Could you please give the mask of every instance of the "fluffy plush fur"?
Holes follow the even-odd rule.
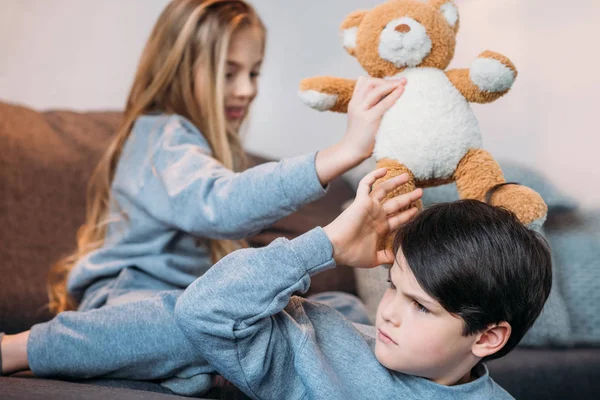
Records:
[[[384,117],[377,135],[374,153],[379,167],[386,166],[389,173],[376,184],[405,172],[410,173],[411,181],[389,197],[420,187],[426,187],[455,181],[461,197],[484,200],[489,189],[505,182],[501,169],[490,154],[481,149],[482,139],[477,120],[468,103],[490,103],[508,92],[517,77],[517,69],[507,57],[491,51],[482,52],[473,62],[470,69],[446,70],[454,54],[460,21],[457,6],[450,0],[390,0],[374,8],[352,12],[341,25],[344,48],[357,59],[370,76],[380,78],[406,77],[408,83],[403,95]],[[346,112],[356,81],[332,77],[316,77],[303,80],[300,85],[300,96],[307,105],[321,111]],[[530,189],[517,185],[505,185],[496,190],[490,200],[492,204],[505,207],[513,211],[524,224],[539,225],[545,218],[547,207],[539,195]]]

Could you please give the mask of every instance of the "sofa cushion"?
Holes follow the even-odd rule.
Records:
[[[549,222],[546,230],[549,243],[554,251],[558,275],[557,280],[568,311],[572,329],[572,343],[579,345],[600,345],[600,210],[583,210],[566,214]]]
[[[45,308],[47,301],[45,285],[48,269],[58,258],[72,250],[75,243],[75,234],[78,227],[84,220],[85,210],[85,190],[88,179],[103,150],[106,146],[120,118],[119,113],[86,113],[58,112],[40,113],[28,108],[0,103],[0,189],[2,193],[0,197],[0,252],[2,256],[2,274],[4,279],[0,280],[0,331],[13,332],[27,329],[34,323],[48,319],[50,315]]]
[[[566,399],[589,400],[597,399],[600,392],[600,349],[596,348],[560,349],[530,349],[518,348],[502,358],[488,363],[491,377],[517,399]]]

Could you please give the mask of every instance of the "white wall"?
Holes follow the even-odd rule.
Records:
[[[462,22],[456,54],[452,67],[467,67],[480,51],[490,49],[507,54],[519,68],[520,75],[511,93],[493,104],[474,106],[482,127],[486,147],[501,159],[511,158],[540,169],[565,191],[579,198],[585,206],[600,206],[600,173],[595,161],[599,154],[598,125],[600,82],[600,57],[596,51],[600,30],[595,24],[600,18],[600,0],[579,0],[569,3],[557,0],[458,0]],[[157,16],[168,0],[0,0],[0,99],[29,105],[36,108],[103,109],[121,109],[142,47]],[[357,76],[363,72],[358,63],[346,54],[340,44],[338,27],[347,12],[380,4],[382,0],[310,0],[310,10],[306,3],[289,0],[253,0],[269,29],[268,55],[246,145],[251,150],[275,157],[289,156],[323,147],[338,140],[344,132],[345,116],[306,109],[296,96],[297,84],[302,78],[317,75]]]

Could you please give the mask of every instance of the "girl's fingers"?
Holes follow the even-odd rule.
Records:
[[[416,189],[411,192],[400,195],[390,199],[386,201],[383,205],[383,209],[386,215],[391,215],[396,213],[422,197],[423,193],[422,189]]]
[[[409,181],[410,177],[408,173],[404,173],[400,175],[390,179],[380,184],[377,188],[373,190],[372,195],[373,199],[379,202],[383,201],[386,196],[395,189]]]
[[[417,214],[418,210],[416,207],[412,207],[395,215],[389,218],[388,217],[388,221],[389,231],[392,231],[409,221]]]
[[[357,98],[363,95],[366,90],[366,87],[365,82],[369,79],[363,76],[360,76],[357,80],[354,90],[353,94],[353,98]]]
[[[359,183],[357,190],[357,196],[368,196],[371,191],[371,188],[377,179],[384,177],[387,172],[387,168],[380,168],[364,176]]]
[[[382,99],[376,104],[372,108],[378,115],[382,115],[390,109],[394,105],[404,92],[404,85],[399,85],[384,98]]]
[[[367,110],[372,108],[389,95],[396,90],[403,86],[400,81],[384,81],[378,84],[366,93],[366,97],[365,101],[364,106]]]

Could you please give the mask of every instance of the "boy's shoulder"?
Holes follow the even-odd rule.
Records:
[[[515,398],[497,383],[490,377],[489,379],[492,383],[493,387],[493,399],[504,400],[515,400]]]
[[[284,311],[293,319],[281,318],[289,323],[288,332],[298,329],[304,333],[295,339],[302,343],[296,355],[296,363],[302,366],[301,370],[314,371],[328,371],[336,377],[335,383],[345,383],[337,389],[343,394],[351,387],[354,395],[364,398],[380,399],[395,398],[413,399],[432,398],[477,400],[481,399],[508,400],[514,398],[495,382],[489,375],[488,369],[482,363],[477,369],[477,379],[467,384],[452,386],[440,385],[421,377],[409,375],[387,369],[375,357],[376,330],[374,326],[352,323],[331,307],[298,297],[293,297]],[[331,380],[325,382],[309,373],[303,379],[314,379],[313,385],[332,384]]]
[[[419,387],[420,396],[429,398],[460,399],[470,399],[474,400],[478,399],[495,400],[514,400],[514,397],[510,394],[491,378],[489,371],[484,364],[480,364],[473,369],[477,377],[469,383],[451,386],[440,385],[426,379],[416,376],[400,374],[402,382],[413,388]]]

